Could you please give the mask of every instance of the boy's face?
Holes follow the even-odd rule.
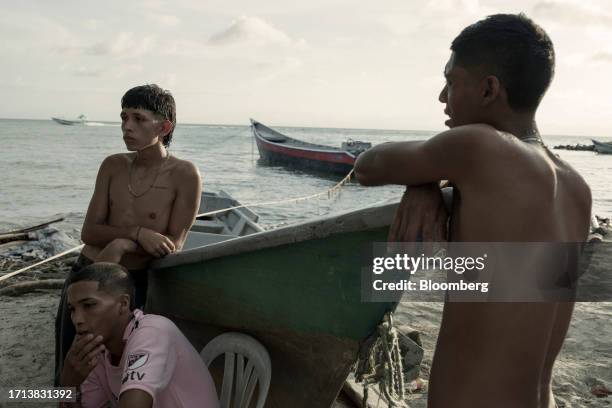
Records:
[[[121,127],[123,134],[123,138],[128,151],[137,151],[142,150],[157,143],[163,139],[164,134],[164,122],[170,122],[163,119],[151,111],[146,109],[134,108],[123,108],[120,115],[122,123]]]
[[[475,76],[463,67],[456,65],[454,51],[445,67],[444,74],[446,81],[445,85],[439,96],[439,101],[446,104],[444,113],[450,117],[444,124],[451,128],[458,126],[480,122],[482,112],[480,107],[481,93],[479,82]]]
[[[99,282],[93,281],[80,281],[70,285],[67,291],[68,310],[71,312],[71,319],[76,329],[77,335],[93,334],[95,336],[102,335],[104,343],[108,342],[116,331],[115,327],[119,321],[119,317],[124,313],[129,313],[129,295],[113,295],[98,289]]]

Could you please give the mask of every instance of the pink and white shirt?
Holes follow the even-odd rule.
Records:
[[[119,365],[113,366],[110,360],[110,353],[106,350],[104,357],[81,385],[82,400],[81,405],[85,408],[117,407],[120,394],[131,389],[140,389],[150,394],[153,400],[153,407],[166,408],[218,408],[219,404],[214,383],[208,370],[198,353],[173,322],[162,316],[150,314],[146,315],[136,308],[133,318],[126,328],[123,339],[127,341]]]

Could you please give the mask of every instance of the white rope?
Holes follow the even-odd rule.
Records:
[[[251,203],[222,209],[199,214],[195,217],[200,217],[213,215],[226,212],[235,209],[247,207],[267,206],[281,204],[303,201],[326,195],[331,198],[334,193],[340,191],[341,187],[350,180],[354,170],[351,170],[348,175],[335,185],[328,189],[319,193],[309,195],[300,197],[281,200]]]
[[[0,281],[2,281],[19,274],[28,270],[35,267],[51,261],[73,252],[77,251],[84,247],[84,243],[78,246],[51,257],[39,262],[21,269],[7,274],[1,277],[0,276]]]
[[[196,217],[208,216],[226,212],[230,210],[251,206],[251,207],[260,206],[264,206],[281,204],[289,202],[298,202],[321,196],[325,194],[330,198],[332,194],[340,190],[341,187],[350,180],[353,171],[352,169],[346,177],[345,177],[338,183],[332,187],[322,192],[306,196],[289,199],[274,201],[262,202],[247,204],[199,214]],[[0,277],[0,282],[9,278],[17,275],[30,269],[41,265],[83,248],[84,244],[78,246],[46,259],[39,262],[16,271],[12,272]]]

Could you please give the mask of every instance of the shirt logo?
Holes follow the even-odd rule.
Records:
[[[136,369],[141,367],[148,361],[148,357],[149,357],[148,353],[137,353],[133,354],[129,354],[128,356],[127,363],[127,369],[130,370]]]
[[[122,384],[124,384],[128,381],[134,381],[139,380],[137,381],[142,381],[145,376],[145,373],[142,373],[134,371],[131,371],[126,373],[122,380]]]

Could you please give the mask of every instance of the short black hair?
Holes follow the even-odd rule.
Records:
[[[521,12],[520,14],[500,14],[492,15],[465,28],[452,42],[451,49],[455,54],[456,64],[465,67],[481,67],[497,76],[507,93],[509,106],[516,111],[531,112],[536,110],[554,75],[555,57],[553,43],[544,30]]]
[[[172,130],[164,137],[162,142],[165,147],[169,147],[176,124],[176,103],[170,91],[163,89],[155,84],[148,84],[132,88],[125,93],[122,98],[121,103],[121,108],[147,109],[169,121],[173,124]]]
[[[127,270],[122,266],[118,264],[107,262],[99,262],[83,267],[75,273],[70,274],[66,282],[67,289],[71,284],[84,281],[91,281],[98,282],[98,289],[110,294],[115,295],[128,294],[130,297],[130,310],[134,310],[135,306],[134,299],[135,290],[133,281]]]

